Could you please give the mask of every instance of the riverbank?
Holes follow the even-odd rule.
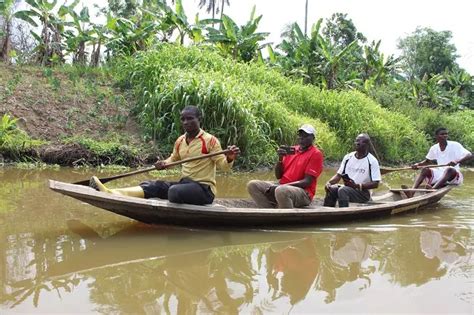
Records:
[[[41,162],[66,166],[79,166],[83,165],[96,166],[111,164],[125,165],[133,167],[143,165],[160,155],[160,150],[151,145],[143,138],[140,128],[131,113],[133,100],[113,85],[114,80],[107,71],[90,68],[64,67],[51,69],[27,66],[8,66],[0,63],[0,118],[4,117],[0,131],[21,134],[21,140],[10,136],[11,144],[2,146],[0,157],[0,163],[29,162]]]
[[[63,166],[88,167],[115,165],[130,167],[138,167],[151,164],[158,158],[166,157],[172,151],[172,132],[178,134],[178,124],[163,121],[167,120],[175,121],[169,117],[148,119],[141,123],[148,131],[142,130],[135,115],[151,115],[145,111],[137,110],[137,101],[126,93],[132,93],[125,87],[120,88],[116,85],[118,80],[108,68],[89,68],[66,66],[54,68],[44,68],[28,66],[9,66],[0,64],[0,164],[21,163],[44,163]],[[236,169],[253,170],[266,170],[272,168],[275,157],[272,143],[290,143],[295,140],[282,140],[272,139],[267,133],[261,134],[265,139],[257,143],[251,143],[238,135],[232,136],[241,122],[229,127],[214,126],[213,123],[222,124],[224,118],[215,119],[210,128],[222,141],[241,141],[242,156],[236,163]],[[402,147],[408,147],[409,140],[402,146],[379,136],[374,130],[371,136],[384,166],[397,166],[401,164],[409,164],[424,157],[425,148],[420,148],[417,153],[404,154]],[[351,149],[346,136],[338,136],[325,122],[318,131],[318,143],[325,153],[325,167],[337,167],[343,155]],[[356,99],[372,108],[379,106],[358,94]],[[306,116],[299,114],[297,123],[293,118],[293,125],[312,118],[313,114],[307,112]],[[266,127],[285,125],[279,121],[274,121]],[[239,105],[232,105],[233,115],[237,115]],[[253,117],[246,109],[244,112],[256,119],[271,119],[267,117]],[[259,151],[262,143],[269,149],[264,152]],[[163,130],[168,130],[170,125],[173,130],[164,135]],[[230,108],[221,108],[223,116]],[[170,113],[172,109],[164,108],[163,112]],[[298,86],[305,92],[309,93],[307,88]],[[225,94],[219,103],[225,103]],[[458,140],[459,135],[454,134],[454,140]],[[258,131],[250,130],[249,136]],[[282,107],[287,101],[280,100]],[[170,103],[177,104],[180,100],[175,100]],[[180,90],[184,97],[187,92]],[[404,139],[409,139],[410,135],[405,135]],[[389,159],[390,154],[397,157]],[[391,145],[382,145],[383,141]],[[243,93],[236,93],[235,98]],[[280,128],[271,127],[273,131]],[[213,103],[207,106],[218,106]],[[287,132],[293,136],[295,132]],[[264,73],[257,69],[258,74]],[[274,94],[270,92],[262,94]]]

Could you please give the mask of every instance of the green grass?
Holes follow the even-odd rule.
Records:
[[[360,132],[367,132],[371,136],[378,152],[384,161],[395,162],[418,160],[418,154],[429,147],[425,136],[416,131],[415,124],[405,115],[385,109],[361,93],[351,91],[347,92],[324,91],[292,81],[278,72],[260,64],[243,64],[221,57],[210,49],[193,47],[188,48],[164,44],[154,51],[150,51],[122,61],[115,66],[116,76],[124,87],[132,88],[137,99],[136,114],[149,137],[155,138],[167,148],[171,148],[173,141],[181,132],[179,117],[180,109],[186,105],[196,104],[205,112],[203,127],[220,138],[223,145],[238,144],[243,152],[241,162],[246,165],[254,166],[271,162],[275,157],[275,149],[278,144],[294,143],[297,127],[304,123],[313,123],[318,131],[317,143],[323,150],[328,160],[339,160],[347,152],[351,150],[353,141]]]

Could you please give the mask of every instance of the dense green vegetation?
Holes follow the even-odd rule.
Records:
[[[174,140],[180,134],[179,109],[188,104],[196,104],[204,110],[203,127],[219,137],[223,145],[238,144],[243,152],[241,163],[248,167],[271,163],[276,145],[294,143],[296,128],[303,123],[313,123],[318,131],[317,142],[329,160],[339,160],[351,147],[354,137],[361,132],[369,133],[379,156],[384,162],[403,163],[421,159],[432,141],[432,131],[443,124],[450,129],[452,139],[460,141],[470,149],[474,149],[474,135],[471,127],[474,122],[474,78],[457,64],[456,47],[450,43],[452,32],[420,28],[399,41],[401,57],[385,56],[380,50],[380,41],[369,42],[346,14],[336,13],[326,20],[320,19],[306,33],[306,24],[303,32],[298,24],[289,25],[282,35],[282,42],[274,46],[265,43],[268,33],[257,31],[262,15],[257,15],[254,7],[247,22],[240,27],[230,16],[232,12],[223,12],[226,2],[218,3],[220,16],[216,18],[216,2],[201,1],[199,6],[212,14],[212,19],[188,19],[181,1],[128,1],[112,0],[99,12],[107,18],[106,24],[95,23],[86,6],[78,10],[80,0],[60,5],[46,0],[29,0],[26,8],[18,11],[15,0],[0,1],[0,12],[3,18],[0,36],[0,60],[40,65],[56,90],[65,90],[62,82],[51,73],[68,62],[74,65],[68,69],[70,81],[80,82],[80,77],[92,74],[99,78],[103,76],[117,82],[125,93],[132,92],[135,104],[126,110],[132,110],[144,133],[145,142],[151,139],[161,153],[170,151]],[[121,144],[115,141],[97,146],[91,145],[90,139],[81,144],[101,155],[116,155]],[[13,29],[22,34],[24,23],[37,27],[32,33],[33,43],[19,40]],[[13,77],[5,87],[5,99],[20,78]],[[262,50],[268,48],[268,59],[263,59]],[[110,116],[103,123],[110,123]]]
[[[358,92],[346,92],[324,91],[289,80],[278,72],[258,64],[241,64],[223,58],[216,53],[207,49],[189,48],[172,45],[162,45],[157,50],[140,54],[126,60],[117,67],[122,82],[133,87],[138,99],[137,113],[143,126],[147,127],[148,134],[171,144],[181,131],[179,125],[179,109],[188,104],[198,104],[207,113],[203,124],[215,133],[227,144],[236,143],[241,147],[248,163],[256,164],[267,162],[274,153],[276,143],[293,143],[296,130],[301,123],[308,122],[315,124],[318,130],[318,143],[330,160],[338,159],[350,148],[355,135],[361,132],[367,132],[372,135],[378,151],[383,152],[383,159],[394,162],[417,159],[417,153],[426,149],[428,144],[423,135],[416,131],[412,122],[405,116],[385,110],[366,96]]]

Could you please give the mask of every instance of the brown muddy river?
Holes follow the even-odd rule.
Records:
[[[429,209],[383,219],[349,222],[304,228],[252,230],[200,230],[146,225],[88,205],[53,192],[47,188],[47,178],[70,182],[88,178],[95,170],[83,171],[68,169],[34,171],[0,168],[0,314],[25,313],[172,314],[204,313],[233,314],[372,313],[449,313],[472,314],[474,302],[473,282],[474,172],[466,169],[464,186],[453,190],[437,205]],[[272,179],[272,173],[240,174],[218,178],[219,197],[246,197],[245,184],[251,178]],[[412,183],[412,171],[387,176],[385,186],[398,187],[402,183]],[[118,181],[112,185],[134,184],[147,177],[143,175]],[[321,197],[323,184],[335,170],[329,170],[323,174],[317,196]]]

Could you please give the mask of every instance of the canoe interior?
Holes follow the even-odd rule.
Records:
[[[285,225],[289,226],[318,224],[328,222],[363,219],[373,219],[415,210],[438,202],[453,186],[449,186],[435,191],[416,191],[414,198],[404,199],[400,191],[391,191],[373,197],[372,201],[366,204],[352,204],[347,208],[338,208],[322,207],[322,200],[317,200],[308,207],[292,209],[267,209],[257,208],[253,201],[246,199],[217,199],[212,205],[202,206],[170,203],[166,200],[133,198],[100,192],[88,187],[50,180],[49,186],[53,190],[100,208],[143,222],[153,224],[165,224],[183,226],[235,226],[248,227]]]

